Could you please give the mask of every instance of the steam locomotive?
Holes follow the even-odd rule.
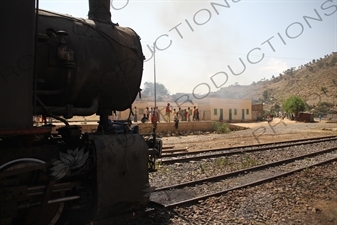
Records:
[[[38,0],[6,0],[2,4],[1,16],[2,26],[2,36],[0,96],[0,224],[95,224],[108,223],[122,216],[134,215],[143,211],[148,202],[151,189],[148,178],[149,169],[154,169],[155,156],[161,153],[162,140],[156,138],[155,132],[147,139],[140,135],[137,126],[131,124],[130,120],[113,121],[108,118],[116,110],[121,111],[130,109],[140,90],[144,58],[139,37],[136,32],[129,28],[125,28],[111,22],[110,0],[89,0],[88,20],[38,9]],[[99,115],[97,131],[90,133],[83,133],[81,127],[69,124],[67,119],[77,116],[87,116],[93,114]],[[53,125],[45,123],[41,126],[34,126],[33,119],[36,115],[61,121],[65,125],[57,129],[57,133],[52,132]]]

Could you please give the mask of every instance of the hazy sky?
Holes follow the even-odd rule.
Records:
[[[310,1],[296,0],[291,1],[283,0],[254,1],[242,0],[199,0],[114,0],[111,4],[112,21],[124,27],[131,27],[140,35],[144,54],[147,60],[144,64],[143,82],[153,82],[154,76],[154,65],[153,56],[148,47],[153,47],[155,40],[158,48],[155,55],[157,82],[164,84],[171,94],[182,92],[202,94],[236,83],[242,84],[250,84],[254,81],[258,81],[264,78],[268,79],[291,67],[296,67],[318,58],[337,51],[337,0],[327,0],[323,1],[315,0]],[[75,17],[87,18],[88,10],[88,0],[40,0],[40,8],[56,12],[69,14]]]

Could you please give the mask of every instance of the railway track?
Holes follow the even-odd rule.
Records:
[[[309,138],[291,140],[278,142],[268,143],[259,144],[247,145],[228,147],[224,148],[204,149],[187,152],[184,151],[189,149],[187,147],[183,148],[177,148],[176,149],[174,145],[162,146],[163,152],[162,158],[169,157],[174,157],[187,155],[195,153],[209,152],[225,150],[229,150],[233,149],[242,148],[257,147],[261,147],[276,144],[280,144],[295,143],[301,141],[311,141],[325,139],[332,138],[336,138],[337,136],[335,135],[328,135],[330,136],[325,136]]]
[[[161,164],[170,164],[201,160],[210,158],[214,158],[239,154],[276,149],[289,147],[301,145],[307,145],[311,144],[337,140],[337,136],[327,136],[323,137],[295,140],[263,144],[242,146],[238,147],[222,148],[212,149],[208,149],[190,152],[184,152],[168,154],[164,154],[160,160],[157,161]],[[166,157],[168,159],[162,159]]]
[[[151,186],[159,187],[168,186],[179,182],[182,183],[201,178],[205,178],[219,175],[225,173],[270,163],[278,161],[281,159],[291,158],[319,151],[326,148],[332,148],[337,146],[337,140],[326,140],[325,142],[321,142],[302,145],[298,145],[269,150],[247,152],[235,154],[231,154],[219,157],[212,157],[200,160],[190,160],[187,162],[181,162],[166,164],[158,164],[158,172],[150,175],[150,182]]]
[[[295,173],[296,172],[320,165],[335,161],[337,161],[337,146],[294,157],[289,158],[266,164],[243,169],[206,178],[158,188],[151,195],[151,203],[156,207],[168,209],[188,204],[191,204],[212,197],[218,196],[234,190],[241,189],[246,187],[253,186]]]

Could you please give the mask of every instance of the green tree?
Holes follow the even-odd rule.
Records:
[[[162,100],[164,98],[169,96],[169,92],[167,88],[162,84],[160,83],[156,83],[156,94],[157,100]],[[154,83],[150,82],[145,82],[144,85],[144,89],[142,90],[142,94],[145,96],[149,97],[153,97],[154,95]]]
[[[294,113],[296,120],[298,117],[298,113],[305,110],[306,104],[304,100],[298,96],[292,96],[285,100],[285,101],[282,106],[283,109],[288,113]]]

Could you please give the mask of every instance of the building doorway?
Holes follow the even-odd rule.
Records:
[[[224,117],[223,119],[223,109],[220,109],[220,121],[223,121]]]

